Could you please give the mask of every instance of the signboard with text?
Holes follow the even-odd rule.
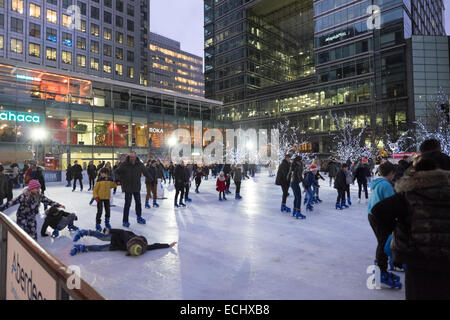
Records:
[[[6,300],[56,300],[57,288],[57,282],[28,252],[16,239],[9,231],[7,241],[7,252],[6,285]]]

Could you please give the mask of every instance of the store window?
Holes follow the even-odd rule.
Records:
[[[71,120],[71,129],[70,138],[71,144],[78,145],[93,145],[93,139],[92,134],[93,130],[92,119],[92,112],[86,112],[75,110],[73,110]]]
[[[94,113],[94,144],[97,146],[113,146],[113,118],[112,114],[106,113]]]
[[[115,114],[114,117],[114,125],[113,129],[114,135],[113,133],[114,139],[114,146],[119,146],[117,147],[125,146],[129,146],[131,145],[130,126],[131,126],[130,121],[131,120],[129,116]]]
[[[46,127],[52,140],[52,144],[67,144],[69,130],[68,129],[68,111],[64,109],[60,108],[46,108]],[[75,140],[74,142],[69,144],[77,144]]]
[[[132,146],[139,147],[147,147],[148,143],[148,137],[147,133],[148,133],[147,119],[143,118],[133,117],[132,132],[133,132],[132,139]]]

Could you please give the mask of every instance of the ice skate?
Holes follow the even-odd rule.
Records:
[[[110,223],[110,219],[105,219],[105,227],[110,230],[112,229]]]
[[[130,223],[128,222],[123,222],[122,226],[128,228],[130,227]]]
[[[59,235],[59,231],[56,229],[55,229],[52,234],[52,238],[57,238]]]
[[[145,207],[146,209],[150,209],[152,207],[150,206],[148,201],[145,202]]]
[[[400,278],[396,275],[390,272],[381,272],[381,283],[386,285],[394,289],[401,289],[402,287],[402,283],[400,282]]]
[[[96,224],[96,227],[95,227],[97,231],[101,232],[102,230],[101,224]]]
[[[313,211],[313,206],[310,204],[309,203],[306,207],[306,210],[309,211]]]
[[[83,252],[87,252],[87,249],[85,245],[74,245],[74,248],[70,251],[70,255],[73,256],[77,254],[78,253]]]
[[[185,198],[185,201],[188,202],[192,202],[192,199],[190,198]]]
[[[79,230],[75,236],[74,237],[73,242],[77,242],[78,241],[83,237],[88,235],[88,231],[86,230]]]
[[[348,207],[345,203],[345,201],[342,201],[341,204],[342,209],[348,208]]]
[[[348,205],[351,206],[352,205],[351,200],[349,197],[347,200]]]
[[[77,231],[80,229],[77,227],[72,223],[68,225],[69,232],[70,231]]]
[[[181,207],[186,207],[186,206],[181,200],[179,203],[180,208]]]
[[[137,217],[137,223],[140,224],[146,224],[146,220],[145,219],[141,217]]]
[[[336,207],[335,205],[336,210],[343,210],[343,209],[339,203],[336,203]]]
[[[306,216],[302,214],[301,213],[300,209],[297,209],[296,215],[296,219],[306,219]]]
[[[159,208],[157,207],[159,207],[159,203],[158,205],[156,201],[153,202],[153,207]]]

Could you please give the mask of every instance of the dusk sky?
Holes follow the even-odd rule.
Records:
[[[203,57],[203,0],[151,0],[151,6],[150,10],[151,14],[150,21],[150,25],[151,31],[168,37],[181,42],[181,49],[197,55]],[[446,30],[448,35],[450,35],[450,4],[448,4],[445,12]],[[445,0],[447,4],[449,1]]]

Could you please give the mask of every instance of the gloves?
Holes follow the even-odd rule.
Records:
[[[97,203],[100,201],[99,197],[96,197],[95,200]]]
[[[118,181],[116,183],[118,186],[122,184],[120,183],[122,182]]]

